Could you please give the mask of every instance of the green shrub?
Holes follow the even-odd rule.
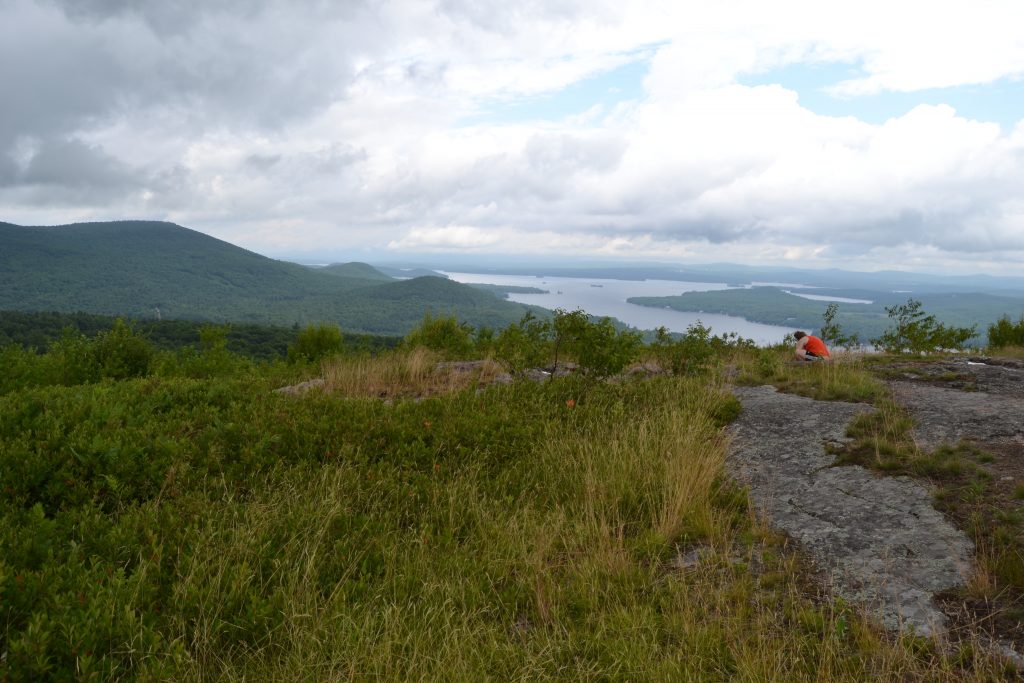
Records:
[[[641,335],[636,332],[616,329],[609,317],[594,320],[582,310],[568,312],[557,308],[551,328],[553,335],[553,362],[557,365],[565,353],[573,358],[583,374],[596,378],[608,377],[622,371],[626,365],[636,358],[642,345]]]
[[[476,329],[473,339],[473,344],[476,349],[477,354],[483,357],[487,356],[495,351],[496,341],[496,335],[494,329],[484,326]]]
[[[119,380],[147,375],[155,352],[149,341],[119,317],[111,330],[98,333],[91,345],[96,367],[101,377]]]
[[[617,374],[636,358],[642,346],[642,338],[639,332],[627,330],[617,330],[608,316],[596,321],[589,321],[579,329],[580,335],[574,338],[570,347],[581,371],[585,374],[597,378],[602,378]]]
[[[961,350],[969,339],[975,335],[976,327],[964,328],[948,327],[938,322],[935,317],[924,312],[920,301],[909,298],[906,304],[884,308],[895,325],[884,332],[881,337],[872,341],[874,345],[890,353],[907,353],[916,354],[952,350]]]
[[[1017,323],[1013,323],[1008,315],[1005,315],[996,322],[990,325],[988,329],[988,346],[992,348],[1003,348],[1009,346],[1020,346],[1024,347],[1024,313]]]
[[[121,379],[146,375],[150,371],[155,352],[146,340],[122,323],[94,339],[90,339],[70,328],[65,329],[60,339],[53,343],[47,353],[41,354],[12,345],[0,349],[0,395],[24,388],[57,385],[71,386],[95,382],[104,378]]]
[[[51,378],[53,383],[69,386],[97,381],[99,377],[99,370],[96,366],[96,360],[92,350],[92,344],[88,338],[71,328],[64,328],[60,339],[52,344],[47,355],[53,366]]]
[[[494,349],[495,359],[511,374],[520,374],[529,368],[545,366],[550,356],[550,342],[551,326],[548,321],[539,319],[528,311],[518,323],[511,324],[501,331],[495,340]]]
[[[205,325],[199,329],[199,351],[192,346],[186,346],[175,352],[166,352],[159,355],[154,362],[154,374],[164,377],[173,377],[199,379],[208,379],[218,377],[240,376],[252,369],[254,365],[250,359],[231,352],[227,347],[227,337],[230,331],[228,326]]]
[[[820,329],[820,338],[825,341],[827,345],[842,347],[848,349],[860,346],[860,339],[858,334],[847,335],[835,320],[838,313],[838,304],[833,302],[828,304],[826,310],[823,314],[823,323]]]
[[[474,350],[472,326],[465,323],[460,323],[454,316],[440,317],[434,317],[428,312],[418,327],[411,331],[405,338],[403,344],[413,348],[419,346],[441,353],[449,359],[465,359],[472,355]]]
[[[685,335],[673,337],[664,326],[656,330],[656,340],[651,346],[651,350],[661,366],[676,375],[698,375],[711,369],[716,352],[710,334],[710,329],[698,322],[688,327]]]
[[[677,375],[698,375],[705,374],[715,368],[722,354],[737,349],[756,349],[756,344],[751,340],[740,337],[735,333],[729,333],[718,336],[711,335],[711,328],[698,321],[689,326],[684,335],[672,335],[664,326],[656,330],[655,340],[649,348],[661,367]]]
[[[43,385],[53,383],[51,380],[53,364],[48,356],[42,355],[14,344],[0,347],[0,396],[23,387]]]
[[[288,349],[288,361],[293,362],[313,362],[325,357],[339,353],[343,350],[344,344],[341,330],[335,325],[321,324],[316,326],[310,325],[299,332],[296,341]]]

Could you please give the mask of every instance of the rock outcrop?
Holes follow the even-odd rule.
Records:
[[[735,389],[744,409],[732,427],[733,443],[727,465],[735,478],[749,486],[753,504],[777,528],[799,543],[814,563],[829,576],[835,594],[869,609],[890,629],[910,629],[923,636],[942,632],[949,622],[932,600],[935,593],[964,584],[970,572],[973,543],[933,508],[927,487],[906,477],[878,476],[859,466],[831,467],[835,457],[826,452],[826,444],[844,442],[846,425],[857,413],[872,409],[862,404],[824,402],[778,392],[771,386]]]

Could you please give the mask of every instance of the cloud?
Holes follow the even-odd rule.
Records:
[[[0,219],[42,223],[88,218],[167,218],[258,250],[282,253],[367,249],[584,254],[647,258],[807,260],[816,265],[852,263],[886,265],[927,254],[937,262],[1004,264],[1024,250],[1024,122],[1013,130],[967,118],[945,105],[919,105],[881,124],[817,114],[803,107],[800,92],[777,85],[743,86],[744,77],[795,65],[846,64],[851,76],[828,87],[853,102],[867,94],[1011,82],[1024,76],[1023,7],[987,0],[975,4],[866,1],[851,9],[801,0],[777,4],[589,0],[517,3],[423,0],[329,3],[280,0],[142,3],[131,0],[0,0],[0,61],[20,67],[0,70],[0,91],[10,95],[0,109]],[[511,124],[471,123],[480,111],[499,111],[507,103],[523,109],[574,84],[636,62],[649,64],[641,97],[598,107],[581,100],[580,111],[563,118]]]
[[[100,149],[76,140],[50,142],[40,147],[28,162],[24,172],[20,174],[19,180],[25,184],[92,188],[90,189],[119,188],[136,183],[135,177],[130,168]]]
[[[0,202],[11,201],[46,207],[78,206],[100,202],[120,202],[128,195],[138,192],[143,186],[144,180],[138,170],[133,168],[99,148],[74,139],[49,140],[30,147],[21,163],[0,164]]]

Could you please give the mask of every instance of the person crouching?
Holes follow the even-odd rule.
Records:
[[[797,341],[795,352],[797,358],[807,361],[824,360],[830,358],[830,353],[824,342],[819,338],[813,335],[809,335],[802,331],[795,331],[794,336]]]

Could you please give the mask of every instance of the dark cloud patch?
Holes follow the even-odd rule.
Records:
[[[185,32],[201,21],[206,15],[223,13],[256,14],[268,4],[267,0],[205,0],[199,3],[188,0],[163,0],[156,2],[145,0],[50,0],[53,6],[57,7],[72,21],[83,23],[96,23],[113,19],[130,19],[142,21],[160,35],[172,35]]]
[[[195,186],[195,180],[189,170],[179,164],[169,168],[163,169],[151,174],[147,180],[145,189],[152,194],[146,204],[150,207],[156,207],[168,211],[178,211],[194,207],[203,200],[202,196]]]
[[[53,139],[36,144],[31,156],[22,162],[5,155],[0,158],[0,206],[24,206],[53,208],[71,206],[105,207],[137,198],[147,183],[147,173],[126,164],[105,152],[102,148],[73,139]]]
[[[19,170],[17,165],[11,155],[0,153],[0,188],[12,184],[15,180]]]
[[[27,0],[6,2],[0,24],[0,63],[18,67],[0,69],[0,91],[5,93],[4,107],[0,107],[0,149],[8,148],[18,136],[46,137],[91,129],[115,120],[142,118],[155,111],[170,113],[184,136],[219,128],[277,129],[288,123],[313,116],[341,98],[354,77],[353,56],[374,47],[375,36],[361,26],[372,19],[363,2],[325,3],[309,2],[303,10],[283,0],[251,2],[241,0],[144,2],[132,0],[55,0],[37,4]]]
[[[105,47],[101,37],[74,33],[59,18],[21,2],[5,9],[0,28],[0,70],[0,92],[4,92],[4,102],[0,109],[0,149],[8,147],[18,136],[49,136],[55,133],[69,133],[117,108],[123,90],[131,80],[130,69]]]
[[[76,140],[55,140],[42,144],[17,179],[19,183],[29,185],[45,185],[110,191],[134,188],[140,185],[138,176],[134,171],[117,159],[107,154],[101,149]]]
[[[643,232],[650,231],[660,239],[665,240],[688,242],[693,241],[704,241],[717,245],[744,241],[758,236],[762,231],[754,220],[739,222],[725,218],[708,216],[699,218],[671,218],[654,222],[647,222],[644,228],[639,229]]]

